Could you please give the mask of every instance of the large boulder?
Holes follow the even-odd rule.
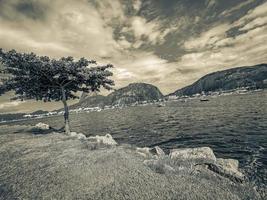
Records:
[[[75,132],[70,132],[69,136],[74,137],[78,136],[77,135],[77,133]]]
[[[164,157],[166,155],[164,151],[158,146],[153,147],[155,148],[150,149],[150,152],[153,154],[158,156],[159,157]]]
[[[99,135],[88,137],[87,139],[89,142],[101,144],[112,146],[114,146],[118,144],[112,137],[110,134],[106,134],[105,136],[97,136]]]
[[[69,136],[72,137],[76,138],[80,140],[85,140],[88,138],[82,133],[71,132],[70,131]]]
[[[151,157],[155,158],[164,157],[166,155],[165,152],[159,147],[158,146],[151,148],[147,147],[139,148],[137,146],[136,151],[139,155],[140,155],[147,158],[147,157]]]
[[[40,122],[36,124],[35,127],[36,128],[42,130],[49,130],[50,128],[51,127],[47,124]]]
[[[190,161],[194,163],[200,164],[201,163],[212,163],[216,162],[216,158],[214,154],[212,149],[208,147],[201,147],[199,148],[193,148],[175,149],[171,150],[169,155],[172,160],[185,160]]]
[[[218,158],[215,164],[213,164],[209,165],[209,169],[221,175],[222,176],[226,177],[232,180],[232,181],[239,182],[243,182],[245,179],[245,177],[243,173],[239,171],[238,166],[239,168],[239,164],[238,160],[232,159],[226,159]]]
[[[150,148],[146,147],[141,148],[137,147],[136,150],[137,153],[143,157],[151,157],[152,155],[150,152]]]
[[[76,135],[79,140],[86,140],[86,136],[84,134],[80,133],[79,133]]]

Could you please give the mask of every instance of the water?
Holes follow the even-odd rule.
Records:
[[[97,134],[102,135],[109,133],[120,143],[128,143],[140,146],[148,146],[150,147],[158,145],[166,151],[176,148],[209,146],[213,149],[217,157],[238,159],[240,162],[240,166],[251,179],[259,184],[267,185],[267,97],[267,91],[241,95],[235,95],[212,98],[207,102],[201,102],[198,100],[190,100],[187,102],[168,102],[165,107],[157,107],[152,105],[141,107],[131,107],[122,109],[108,110],[97,112],[77,114],[71,115],[71,126],[73,131],[85,133],[88,136]],[[19,122],[25,124],[36,124],[38,120],[58,128],[63,124],[63,116]]]

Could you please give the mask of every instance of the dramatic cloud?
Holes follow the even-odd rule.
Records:
[[[230,15],[234,12],[237,12],[245,6],[246,6],[253,3],[254,2],[256,1],[254,0],[247,0],[243,2],[239,4],[238,4],[230,9],[229,10],[225,10],[221,15],[225,16],[229,16]]]
[[[115,65],[114,74],[117,89],[132,82],[145,82],[154,84],[160,88],[164,93],[168,93],[193,82],[207,73],[227,68],[266,62],[267,58],[267,47],[266,42],[267,38],[267,2],[263,0],[245,0],[226,1],[211,0],[191,1],[183,0],[179,1],[171,0],[83,0],[0,0],[0,47],[8,50],[13,48],[23,52],[28,52],[32,51],[39,54],[54,57],[68,56],[92,58],[102,63],[111,63]],[[16,106],[7,101],[6,97],[0,97],[1,106],[0,110],[8,110],[8,106],[12,105],[21,110],[27,110],[27,102]]]
[[[187,51],[192,52],[182,56],[180,60],[179,65],[191,70],[190,73],[194,72],[198,74],[204,74],[221,69],[232,67],[253,65],[267,61],[267,43],[262,41],[267,41],[267,2],[249,11],[248,14],[234,22],[228,23],[220,24],[209,29],[208,31],[201,33],[199,37],[195,37],[190,39],[184,43],[184,46]],[[228,33],[231,29],[237,29],[238,33],[233,37],[229,36]]]

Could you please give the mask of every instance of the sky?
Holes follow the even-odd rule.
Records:
[[[118,0],[0,0],[0,48],[7,50],[15,49],[21,52],[31,52],[56,58],[67,56],[72,56],[76,58],[84,57],[95,60],[104,64],[110,63],[114,65],[114,78],[117,89],[133,82],[144,82],[156,85],[163,93],[167,94],[192,83],[207,73],[240,66],[247,66],[267,62],[267,0],[261,0]],[[10,94],[0,96],[0,112],[29,112],[41,108],[41,103],[25,102],[9,102]],[[54,109],[58,104],[45,104],[45,109]]]

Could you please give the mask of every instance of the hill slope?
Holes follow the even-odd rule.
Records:
[[[267,64],[261,64],[253,66],[243,67],[234,68],[222,71],[211,73],[201,78],[193,84],[178,90],[169,95],[175,95],[179,96],[184,95],[192,95],[197,93],[201,93],[202,91],[206,92],[221,91],[236,89],[237,88],[248,87],[252,89],[267,88]]]
[[[136,102],[149,101],[158,100],[164,97],[163,96],[163,95],[158,88],[150,84],[142,83],[133,83],[125,87],[120,89],[108,95],[108,103],[112,105],[117,105],[117,104],[121,105],[134,103]]]
[[[79,103],[72,106],[72,108],[79,107],[95,107],[97,106],[102,107],[108,105],[128,105],[136,102],[151,101],[158,100],[164,97],[163,96],[163,95],[158,88],[150,84],[142,83],[132,83],[132,84],[117,90],[113,92],[107,96],[95,95],[97,96],[89,96],[85,94],[83,94]]]
[[[161,158],[155,158],[148,154],[146,158],[136,151],[136,148],[128,145],[110,146],[96,146],[92,149],[92,143],[86,139],[81,141],[75,138],[56,133],[50,134],[42,134],[37,136],[30,133],[31,127],[23,126],[0,126],[0,175],[0,199],[10,200],[17,199],[64,199],[99,200],[120,200],[124,199],[133,200],[144,200],[151,199],[155,200],[170,199],[190,199],[194,200],[201,199],[225,200],[258,199],[258,195],[250,185],[246,183],[241,184],[233,182],[229,179],[211,171],[204,166],[196,165],[188,161],[174,160],[171,166],[167,161],[171,156],[165,156]],[[190,167],[186,165],[189,163]]]

